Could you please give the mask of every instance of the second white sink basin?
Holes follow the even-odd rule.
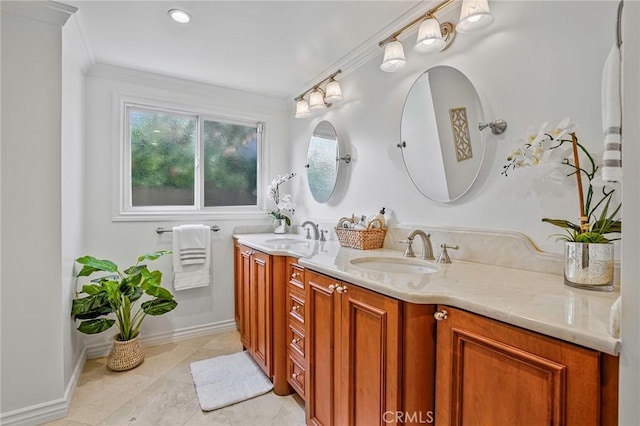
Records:
[[[365,269],[389,273],[418,274],[428,274],[438,272],[439,268],[436,264],[431,264],[425,261],[416,259],[385,257],[364,257],[353,259],[349,262],[353,265]]]

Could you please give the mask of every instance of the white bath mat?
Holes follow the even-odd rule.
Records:
[[[203,411],[211,411],[267,393],[273,389],[273,385],[247,352],[243,351],[235,354],[225,355],[191,363],[190,367],[200,405]]]

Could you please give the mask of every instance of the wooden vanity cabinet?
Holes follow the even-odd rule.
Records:
[[[242,344],[269,378],[272,374],[272,366],[271,362],[272,350],[272,282],[271,259],[268,255],[241,245],[238,251],[240,263],[238,270],[240,277],[238,285],[238,291],[235,303],[239,311],[239,328]]]
[[[426,348],[433,351],[433,341],[427,342],[428,334],[415,335],[416,339],[403,348],[403,342],[408,331],[403,326],[403,302],[308,270],[305,274],[307,315],[306,342],[308,362],[306,412],[308,425],[379,425],[396,424],[396,414],[410,407],[415,411],[421,411],[424,421],[427,411],[432,410],[429,400],[433,396],[432,391],[419,392],[433,387],[432,369],[428,366],[434,364],[434,353],[420,351]],[[421,308],[415,305],[416,310],[410,324],[432,328],[434,321],[429,307]],[[409,371],[403,369],[403,364],[412,366]]]
[[[448,306],[437,306],[441,318],[437,326],[436,426],[462,425],[558,425],[577,426],[617,424],[617,358]]]
[[[286,373],[287,381],[303,400],[306,400],[307,374],[306,376],[307,364],[306,321],[307,314],[304,276],[305,272],[304,268],[297,264],[297,258],[287,257],[287,280],[285,307],[286,315],[286,334],[285,338],[286,346]]]
[[[238,330],[244,347],[274,384],[274,392],[279,395],[287,395],[293,392],[287,381],[285,311],[285,279],[286,258],[281,256],[271,256],[246,246],[239,244],[236,239],[234,246],[235,292],[234,305]]]

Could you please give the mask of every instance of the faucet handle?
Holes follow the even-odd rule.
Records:
[[[458,245],[452,246],[450,246],[445,243],[444,243],[439,246],[443,249],[440,255],[437,260],[437,263],[442,264],[448,264],[452,263],[452,262],[448,253],[447,249],[450,248],[448,249],[458,250],[459,246]]]
[[[320,232],[320,236],[319,241],[323,242],[326,241],[325,233],[329,232],[328,231],[324,229],[321,229]]]
[[[408,238],[405,240],[399,240],[398,242],[402,243],[407,244],[407,247],[403,255],[405,257],[416,257],[415,253],[412,247],[413,239],[414,238]]]

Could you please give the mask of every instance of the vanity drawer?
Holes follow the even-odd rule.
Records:
[[[293,353],[299,355],[303,360],[305,357],[305,338],[304,333],[295,326],[293,322],[289,322],[287,329],[287,342],[289,350]]]
[[[289,258],[292,260],[288,260],[289,286],[290,285],[302,291],[304,291],[304,268],[294,262],[298,259],[294,259]]]
[[[286,368],[287,374],[287,379],[289,383],[304,401],[305,399],[305,370],[304,365],[299,362],[296,356],[295,356],[289,352],[287,359],[287,364]]]
[[[286,307],[287,311],[287,318],[291,320],[297,321],[304,328],[305,316],[305,302],[304,293],[298,290],[291,286],[288,286],[287,291]]]

